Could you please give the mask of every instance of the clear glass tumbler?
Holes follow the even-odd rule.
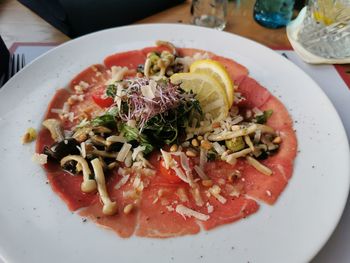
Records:
[[[338,59],[350,57],[350,0],[309,0],[307,11],[300,31],[298,35],[298,41],[308,50],[312,53],[321,57]]]
[[[193,0],[192,2],[193,14],[193,18],[192,23],[196,25],[213,28],[221,30],[225,28],[226,24],[227,10],[227,0]]]
[[[286,26],[291,19],[293,12],[294,0],[257,0],[254,7],[254,19],[260,24],[266,27],[271,28],[277,28],[281,27]]]

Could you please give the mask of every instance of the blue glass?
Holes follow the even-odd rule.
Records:
[[[294,0],[257,0],[254,7],[254,18],[257,22],[263,26],[270,28],[277,28],[281,27],[286,26],[291,19],[293,12]]]

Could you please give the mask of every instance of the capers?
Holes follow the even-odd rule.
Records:
[[[238,138],[229,139],[231,140],[226,140],[225,143],[226,147],[233,152],[236,152],[241,150],[245,148],[245,143],[242,137],[236,137]]]

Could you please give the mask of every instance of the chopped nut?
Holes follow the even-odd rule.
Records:
[[[219,122],[216,122],[212,123],[212,125],[213,128],[217,128],[221,127],[220,123]]]
[[[73,105],[75,102],[75,100],[71,97],[69,97],[67,101],[67,102],[69,105]]]
[[[239,125],[233,125],[231,128],[232,131],[236,131],[241,129]]]
[[[189,157],[196,157],[197,155],[197,153],[193,150],[190,149],[186,151],[186,155]]]
[[[129,214],[132,210],[134,206],[132,205],[134,204],[129,204],[125,206],[123,210],[123,211],[125,214]]]
[[[228,182],[232,183],[234,178],[234,175],[233,174],[229,174],[227,177]]]
[[[276,136],[272,142],[278,144],[279,144],[283,141],[282,140],[280,136],[277,136],[277,138]]]
[[[202,140],[201,143],[201,147],[207,150],[210,150],[212,148],[212,144],[207,140]]]
[[[144,76],[141,72],[138,72],[136,75],[136,77],[141,78]]]
[[[173,144],[170,149],[171,152],[174,152],[178,150],[178,145],[177,144]]]
[[[202,185],[206,187],[211,187],[213,184],[212,180],[208,179],[209,180],[202,180]]]
[[[197,139],[192,139],[191,144],[195,147],[199,146],[199,143]]]
[[[31,142],[35,140],[37,136],[36,130],[33,128],[28,128],[25,134],[23,135],[22,140],[22,144],[25,144]]]

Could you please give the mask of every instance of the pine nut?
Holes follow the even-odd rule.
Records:
[[[221,127],[221,124],[219,122],[216,122],[212,123],[212,125],[213,128],[217,128]]]
[[[124,207],[123,211],[125,214],[129,214],[132,210],[133,208],[133,204],[129,204]]]
[[[196,157],[197,155],[197,153],[195,151],[191,150],[187,150],[186,153],[187,156],[190,157]]]
[[[178,150],[178,145],[177,144],[173,144],[170,149],[171,152],[174,152]]]
[[[199,136],[196,138],[200,141],[202,141],[203,140],[203,136]]]
[[[197,139],[192,139],[191,143],[194,147],[198,147],[199,145],[199,143]]]
[[[213,184],[212,180],[208,179],[209,180],[202,180],[202,185],[206,187],[211,187]]]
[[[282,141],[281,137],[279,136],[278,136],[274,138],[273,143],[280,144]]]
[[[234,178],[235,177],[231,174],[230,174],[226,177],[228,178],[228,182],[232,183]]]
[[[212,148],[212,144],[207,140],[202,140],[201,143],[201,147],[207,150],[210,150]]]

